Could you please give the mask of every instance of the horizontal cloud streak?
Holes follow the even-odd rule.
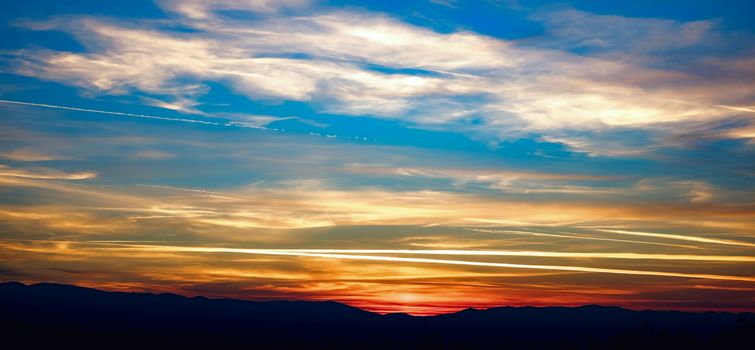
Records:
[[[233,248],[201,247],[159,246],[137,246],[133,245],[123,249],[162,252],[186,252],[209,253],[227,253],[273,255],[300,256],[326,258],[402,262],[427,263],[457,265],[514,268],[552,270],[597,273],[620,274],[654,276],[673,277],[755,282],[755,277],[735,276],[707,274],[669,272],[603,268],[576,266],[546,265],[502,263],[420,258],[407,258],[384,256],[349,254],[323,253],[306,252],[294,250],[266,250]]]
[[[0,177],[13,177],[29,179],[56,180],[82,180],[91,179],[97,177],[97,173],[91,172],[84,172],[68,173],[46,168],[31,168],[27,169],[17,168],[12,168],[8,166],[0,164]]]
[[[642,244],[657,245],[673,247],[678,247],[694,249],[702,249],[699,247],[695,246],[675,244],[656,242],[630,240],[616,239],[601,237],[588,236],[584,235],[568,234],[548,233],[516,230],[495,229],[487,228],[481,228],[459,227],[463,229],[472,231],[490,233],[500,233],[521,235],[534,236],[551,237],[571,239],[590,240],[614,242],[620,242],[636,244]]]
[[[737,256],[703,255],[665,254],[621,253],[597,253],[559,252],[533,251],[502,251],[480,250],[437,250],[363,249],[266,249],[264,251],[286,251],[312,253],[332,253],[355,254],[405,254],[428,255],[450,255],[473,256],[507,256],[540,257],[579,258],[631,259],[670,260],[720,261],[741,262],[755,262],[755,256]]]
[[[671,234],[659,233],[643,232],[609,229],[602,229],[602,231],[607,232],[628,235],[663,238],[668,239],[690,241],[706,243],[729,245],[738,245],[742,246],[755,247],[755,243],[745,242],[732,240],[698,237],[685,235]]]

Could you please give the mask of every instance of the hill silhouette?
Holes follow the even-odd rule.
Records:
[[[612,348],[616,349],[661,348],[717,349],[726,348],[747,348],[755,342],[755,315],[751,313],[693,313],[669,311],[635,311],[614,307],[594,306],[572,307],[501,307],[482,310],[468,309],[456,313],[426,317],[401,314],[381,315],[335,302],[287,301],[258,302],[226,299],[190,298],[173,294],[107,292],[68,285],[44,283],[29,285],[16,282],[0,283],[0,324],[5,342],[36,348],[43,346],[73,348],[173,348],[252,349],[283,348],[346,349],[514,349],[550,348],[567,349]]]

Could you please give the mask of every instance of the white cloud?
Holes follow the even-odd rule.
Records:
[[[206,19],[213,16],[213,11],[224,10],[230,10],[254,12],[267,13],[272,13],[287,8],[294,8],[308,6],[309,0],[215,0],[211,1],[201,0],[157,0],[161,7],[168,11],[174,12],[183,16],[194,19]]]
[[[472,133],[495,139],[512,138],[536,132],[548,140],[562,142],[575,149],[600,154],[601,144],[575,138],[573,131],[610,132],[623,129],[638,129],[669,133],[682,132],[686,126],[734,117],[752,120],[751,115],[736,108],[753,105],[754,79],[743,79],[754,72],[741,68],[743,61],[710,60],[705,63],[712,71],[727,70],[729,78],[715,79],[684,72],[646,68],[635,62],[621,62],[606,58],[576,55],[560,49],[583,45],[647,54],[669,45],[669,37],[681,35],[676,47],[687,47],[705,42],[714,23],[631,19],[592,15],[572,10],[541,15],[557,48],[530,46],[531,41],[504,41],[464,31],[445,34],[407,24],[383,15],[364,12],[331,12],[300,16],[271,15],[270,2],[228,1],[211,5],[196,1],[165,1],[162,6],[184,16],[186,24],[198,30],[191,33],[168,32],[145,22],[140,28],[102,19],[80,18],[60,27],[75,34],[91,50],[87,54],[46,51],[18,51],[17,73],[72,84],[100,93],[121,94],[136,91],[169,97],[168,102],[159,99],[154,105],[190,113],[198,112],[195,99],[204,92],[202,81],[220,82],[253,99],[293,100],[311,103],[327,112],[398,119],[420,126]],[[225,9],[268,12],[267,18],[241,21],[226,18],[212,11]],[[631,147],[617,140],[610,154],[633,154]],[[571,23],[587,24],[598,31],[592,34]],[[617,22],[621,30],[609,29]],[[668,139],[650,140],[657,143]]]

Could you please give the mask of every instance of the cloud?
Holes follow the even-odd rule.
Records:
[[[529,41],[506,41],[463,31],[446,34],[407,24],[384,15],[366,12],[327,11],[298,16],[276,15],[240,21],[217,14],[207,18],[213,9],[262,9],[267,3],[232,1],[211,6],[196,1],[170,1],[162,5],[188,18],[186,24],[198,30],[190,33],[175,32],[144,22],[138,26],[101,18],[73,18],[45,26],[69,31],[91,49],[87,53],[23,50],[16,52],[16,73],[76,85],[94,92],[113,94],[133,92],[170,96],[177,102],[157,102],[157,106],[192,113],[205,81],[224,83],[252,99],[278,99],[308,102],[326,112],[397,119],[426,128],[451,129],[495,139],[515,138],[535,133],[578,150],[601,154],[601,144],[589,139],[579,140],[578,132],[600,133],[610,140],[615,131],[634,129],[656,134],[672,134],[696,124],[736,117],[752,125],[742,108],[753,105],[753,80],[743,66],[723,59],[706,63],[708,70],[743,73],[718,79],[685,71],[659,68],[649,62],[627,62],[575,54],[563,49],[588,44],[616,53],[653,53],[668,44],[668,31],[682,35],[682,40],[673,39],[681,47],[707,44],[715,26],[714,22],[681,22],[619,18],[593,15],[569,9],[540,15],[551,35],[550,41],[564,46],[531,45]],[[615,139],[613,155],[630,154],[633,147],[626,139]],[[663,146],[667,138],[650,137],[650,143]],[[581,28],[588,25],[600,39],[585,39],[591,34]],[[609,29],[618,22],[622,30]],[[729,137],[731,133],[720,133],[716,137]],[[634,154],[649,151],[643,148]]]
[[[702,45],[710,45],[715,39],[720,39],[716,27],[716,20],[702,20],[685,22],[667,19],[628,17],[613,15],[603,15],[593,14],[562,6],[539,11],[530,18],[543,23],[545,28],[545,36],[537,39],[544,45],[565,49],[575,49],[608,52],[615,52],[619,51],[623,54],[653,54]]]
[[[160,108],[167,109],[189,114],[196,114],[205,115],[207,114],[201,111],[196,108],[194,108],[200,104],[195,100],[184,97],[180,97],[176,98],[171,101],[165,101],[153,98],[147,97],[142,98],[146,103],[146,104]]]
[[[406,176],[417,176],[458,179],[460,181],[494,182],[509,179],[528,179],[551,180],[588,180],[595,181],[612,179],[612,176],[596,175],[571,174],[540,172],[515,171],[503,169],[469,169],[435,168],[399,167],[389,167],[365,164],[350,164],[345,170],[363,173],[378,174],[392,174]]]
[[[135,159],[157,160],[161,160],[168,159],[176,157],[177,155],[166,152],[158,150],[142,150],[131,154],[130,158]]]
[[[23,168],[14,168],[0,164],[0,177],[15,177],[28,179],[61,180],[82,180],[91,179],[97,177],[97,173],[91,172],[77,172],[71,173],[43,167]]]
[[[735,245],[755,247],[755,243],[731,240],[710,238],[690,236],[688,235],[668,234],[648,232],[641,232],[621,230],[604,229],[603,231],[608,232],[629,235],[664,238],[665,239],[680,240],[693,241],[697,242],[718,244],[731,245]]]
[[[310,2],[309,0],[217,0],[213,1],[193,0],[158,0],[158,2],[163,9],[173,12],[192,19],[202,20],[213,16],[213,11],[224,10],[230,10],[265,13],[273,13],[288,8],[295,8],[308,6]]]
[[[160,120],[181,122],[220,126],[234,126],[229,124],[220,122],[199,120],[195,119],[166,117],[141,114],[130,113],[81,108],[65,106],[44,104],[7,100],[0,100],[0,103],[39,107],[81,112],[120,116]]]
[[[749,256],[733,256],[666,254],[620,253],[596,253],[574,252],[528,251],[477,250],[441,250],[425,249],[421,250],[411,249],[305,249],[244,249],[222,248],[208,248],[206,252],[216,251],[220,252],[257,254],[294,253],[331,254],[354,254],[361,255],[368,254],[422,255],[430,255],[441,256],[445,255],[456,256],[515,256],[536,257],[569,258],[623,259],[638,260],[678,260],[711,261],[750,262],[755,262],[755,257]],[[130,242],[137,244],[127,246],[127,248],[133,247],[140,248],[140,242]],[[154,247],[159,249],[165,246],[147,246],[147,248]]]
[[[27,197],[28,206],[23,208],[6,207],[4,216],[25,227],[24,218],[35,213],[57,213],[49,217],[35,217],[35,225],[59,227],[63,221],[73,235],[113,232],[140,234],[165,231],[165,225],[213,236],[223,232],[224,239],[237,239],[238,233],[258,229],[282,230],[361,225],[472,225],[482,227],[509,226],[537,226],[550,227],[563,225],[632,222],[637,221],[726,227],[734,231],[751,229],[752,212],[747,204],[712,202],[708,203],[631,201],[637,189],[627,188],[603,199],[586,202],[569,197],[564,199],[502,198],[492,194],[468,194],[449,191],[416,190],[406,191],[371,188],[334,189],[317,182],[268,182],[222,191],[209,191],[160,186],[120,190],[42,181],[51,178],[80,179],[91,174],[60,174],[51,170],[35,173],[6,170],[12,180],[4,179],[2,185],[33,191]],[[52,199],[64,204],[49,206]],[[42,201],[35,205],[35,198]]]
[[[747,184],[747,159],[753,140],[753,61],[746,40],[738,50],[730,48],[731,35],[716,21],[676,21],[596,15],[565,8],[538,13],[545,34],[517,40],[498,39],[462,29],[442,33],[380,13],[299,2],[208,1],[161,1],[167,18],[142,20],[70,15],[18,23],[30,30],[58,30],[74,35],[82,49],[68,52],[30,47],[2,54],[11,72],[73,86],[88,97],[108,95],[167,110],[163,113],[127,113],[121,108],[92,109],[33,101],[0,100],[9,110],[0,179],[0,243],[5,266],[29,280],[72,282],[116,290],[166,291],[227,297],[338,300],[379,311],[444,312],[472,306],[513,305],[577,305],[596,302],[641,308],[645,305],[714,305],[715,300],[741,300],[710,293],[745,292],[751,283],[754,210]],[[359,129],[371,142],[347,143],[295,134],[252,131],[273,123],[326,134]],[[654,156],[651,160],[595,159],[540,142],[554,142],[593,156],[629,157]],[[493,147],[506,140],[499,151],[451,141],[461,133]],[[292,109],[342,115],[290,116],[284,111]],[[161,247],[152,250],[111,248],[138,242]],[[391,122],[342,120],[351,116],[387,119]],[[555,150],[547,158],[533,157],[533,149]],[[682,152],[686,162],[666,162]],[[228,101],[219,100],[228,89],[235,95]],[[746,302],[715,304],[723,308]],[[255,103],[238,103],[240,95]],[[511,141],[521,137],[533,143]]]
[[[389,175],[405,177],[423,177],[433,179],[449,179],[457,186],[465,186],[471,184],[483,184],[492,189],[496,189],[511,193],[572,193],[576,194],[603,193],[616,193],[617,189],[604,187],[598,188],[574,185],[575,182],[616,180],[611,176],[555,173],[526,171],[520,171],[501,169],[469,169],[406,167],[391,167],[357,164],[351,164],[345,167],[345,171],[373,175]]]
[[[16,161],[28,162],[32,162],[53,160],[62,159],[56,156],[30,149],[18,149],[10,151],[0,154],[0,157]]]
[[[607,238],[602,236],[599,237],[579,234],[570,234],[537,232],[530,230],[523,230],[501,229],[478,227],[473,226],[471,227],[458,227],[462,229],[476,232],[493,233],[500,233],[508,235],[516,235],[540,237],[559,238],[579,240],[588,240],[610,242],[620,242],[641,245],[651,245],[671,247],[693,249],[702,249],[699,247],[694,246],[668,243],[644,241],[631,240],[611,238]]]
[[[344,251],[348,254],[333,252],[310,252],[293,249],[287,250],[244,249],[216,247],[193,247],[146,245],[124,245],[123,250],[132,250],[150,252],[181,252],[214,253],[252,254],[265,255],[296,256],[337,259],[422,263],[491,267],[522,269],[533,269],[580,272],[618,274],[691,278],[696,279],[706,279],[755,282],[755,277],[693,273],[688,273],[605,268],[578,266],[546,265],[538,265],[503,263],[459,260],[397,257],[389,256],[356,254],[355,252]]]

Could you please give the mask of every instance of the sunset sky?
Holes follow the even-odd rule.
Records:
[[[603,304],[639,309],[755,311],[755,1],[566,1],[489,0],[373,1],[243,0],[73,1],[27,0],[2,2],[0,9],[0,281],[66,283],[108,290],[162,292],[255,300],[335,300],[373,311],[430,315],[475,307]]]

